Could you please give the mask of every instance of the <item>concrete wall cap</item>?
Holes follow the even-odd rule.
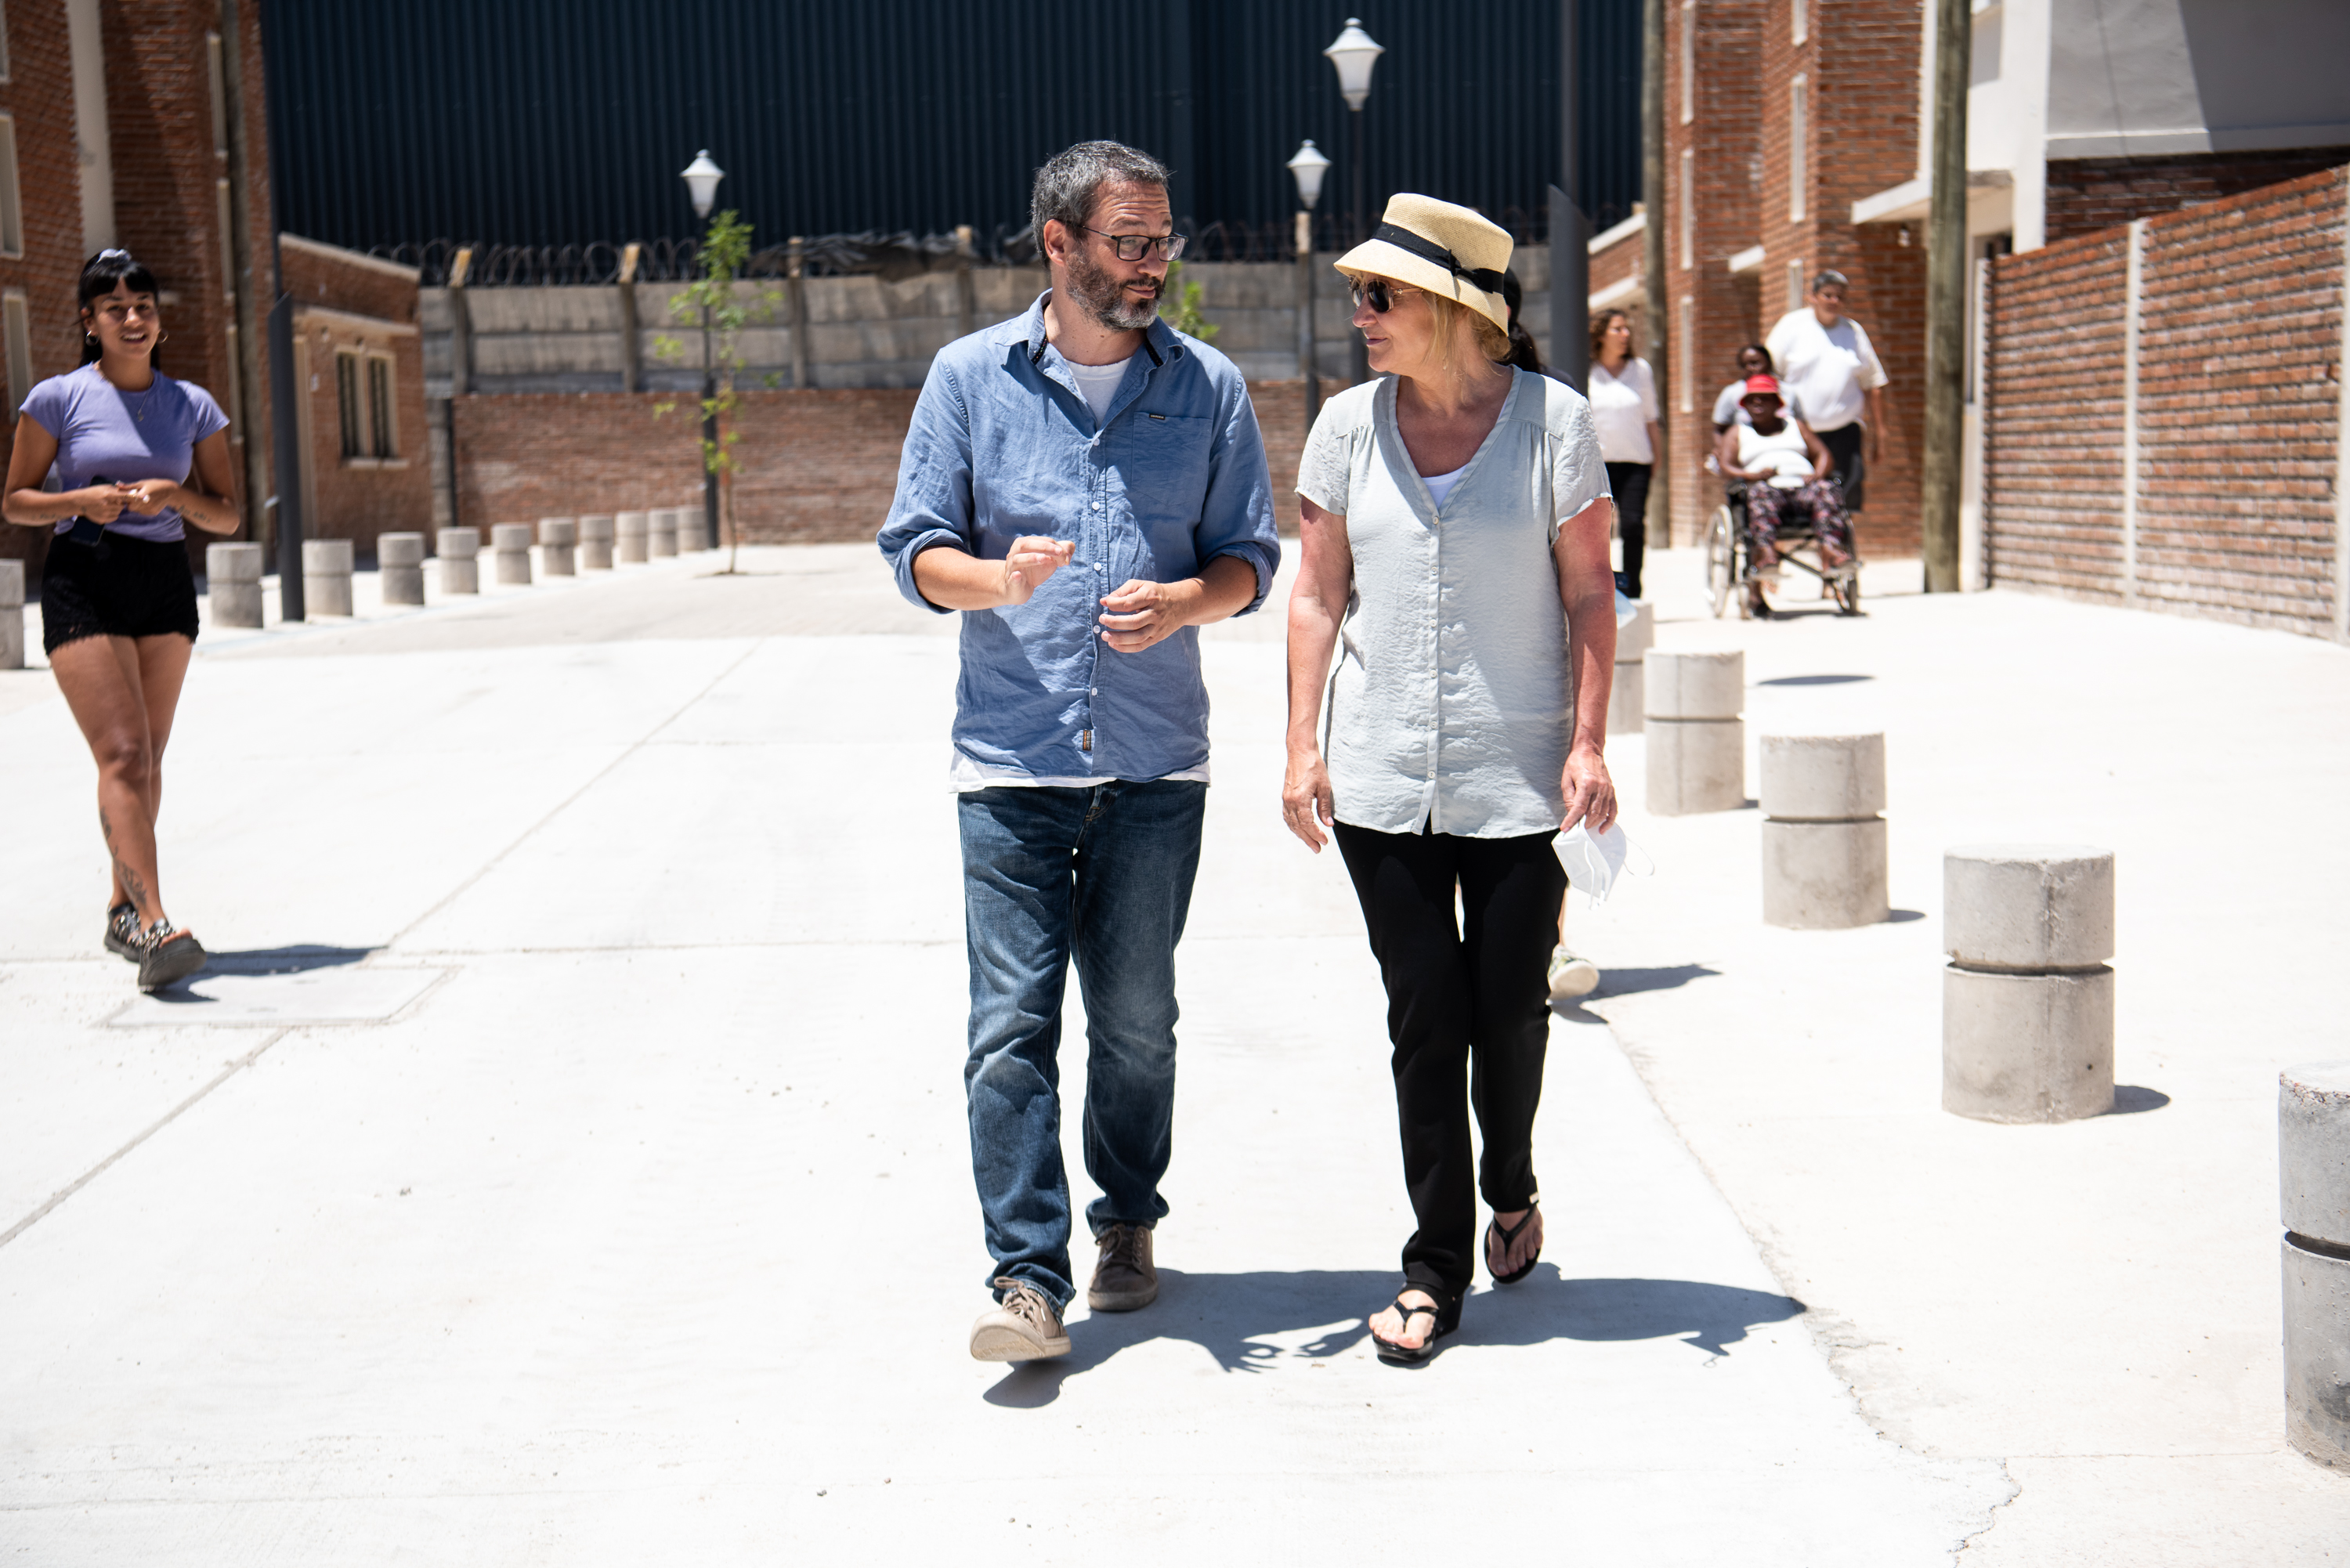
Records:
[[[2115,956],[2115,858],[2112,852],[2090,846],[1983,844],[1951,848],[1945,853],[1943,950],[1963,967],[1987,971],[2048,972],[2093,969]]]
[[[1882,732],[1850,734],[1765,734],[1760,741],[1760,805],[1766,819],[1786,822],[1848,822],[1877,815],[1887,805],[1885,738]]]
[[[425,537],[421,532],[397,532],[380,535],[376,540],[379,567],[421,566],[425,551]]]
[[[1738,719],[1743,711],[1743,654],[1740,651],[1701,652],[1649,649],[1643,656],[1646,668],[1646,716],[1650,719],[1724,721]]]

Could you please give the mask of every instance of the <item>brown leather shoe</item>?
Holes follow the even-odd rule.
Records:
[[[1100,1255],[1087,1294],[1091,1309],[1105,1312],[1132,1311],[1150,1304],[1158,1298],[1159,1283],[1152,1254],[1152,1231],[1147,1227],[1113,1223],[1097,1237]]]

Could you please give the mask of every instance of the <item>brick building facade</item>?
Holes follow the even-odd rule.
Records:
[[[423,361],[419,324],[419,275],[414,268],[286,234],[280,243],[286,290],[293,304],[296,386],[300,389],[302,513],[306,537],[353,539],[362,556],[371,554],[379,534],[430,529],[432,507]]]

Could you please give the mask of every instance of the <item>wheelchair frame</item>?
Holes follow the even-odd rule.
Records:
[[[1732,482],[1709,525],[1704,543],[1707,583],[1715,618],[1722,618],[1734,601],[1741,619],[1751,617],[1751,590],[1758,580],[1748,522],[1744,483]],[[1816,529],[1808,521],[1782,527],[1777,541],[1781,565],[1794,566],[1826,584],[1841,615],[1859,615],[1858,555],[1842,566],[1829,567],[1821,560]]]

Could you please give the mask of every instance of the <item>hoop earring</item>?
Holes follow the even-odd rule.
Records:
[[[169,336],[168,332],[164,332],[158,335],[156,346],[159,347],[168,341]]]

